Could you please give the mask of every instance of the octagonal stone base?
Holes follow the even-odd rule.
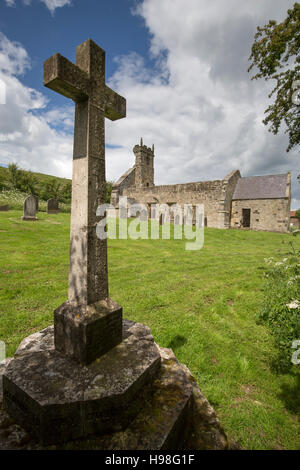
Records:
[[[148,327],[123,320],[123,342],[89,365],[82,365],[54,349],[54,331],[52,326],[25,339],[6,368],[3,377],[3,402],[5,408],[14,419],[44,444],[53,444],[105,433],[119,431],[125,428],[139,412],[143,402],[140,397],[160,371],[161,356]]]

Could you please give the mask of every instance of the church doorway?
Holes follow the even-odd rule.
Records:
[[[251,209],[242,209],[242,226],[245,228],[250,228],[250,227]]]

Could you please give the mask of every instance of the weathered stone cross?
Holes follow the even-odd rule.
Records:
[[[91,314],[89,306],[102,304],[101,315],[97,309],[98,315],[103,316],[103,306],[111,312],[119,309],[108,297],[107,246],[106,240],[99,240],[96,234],[96,226],[99,220],[96,215],[97,207],[105,202],[106,196],[105,161],[105,117],[115,121],[126,116],[126,100],[105,85],[105,52],[90,39],[76,48],[76,66],[58,53],[47,60],[44,65],[44,85],[76,102],[75,119],[72,192],[69,286],[68,301],[55,312],[55,347],[59,350],[77,358],[82,362],[90,362],[100,354],[95,351],[88,353],[89,343],[98,341],[95,335],[98,329],[93,325],[95,339],[91,340],[86,336],[93,326],[88,324]],[[102,327],[94,318],[92,323],[98,323],[101,336],[111,334]],[[112,319],[105,319],[106,323],[112,327]],[[82,331],[83,323],[83,334],[77,332]]]

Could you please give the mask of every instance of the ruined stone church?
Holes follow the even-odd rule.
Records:
[[[156,186],[154,182],[154,146],[150,148],[144,145],[141,138],[140,145],[136,145],[133,149],[135,157],[135,165],[126,172],[113,186],[111,198],[111,204],[118,209],[119,196],[127,196],[129,203],[142,203],[146,205],[150,214],[152,204],[163,204],[172,205],[176,203],[180,205],[187,204],[195,205],[204,204],[204,226],[223,229],[234,228],[283,232],[287,232],[289,227],[291,192],[291,173],[261,176],[242,177],[239,170],[234,170],[222,179],[210,181],[201,181],[188,183]]]

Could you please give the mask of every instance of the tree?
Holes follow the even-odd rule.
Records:
[[[53,179],[48,180],[45,185],[42,192],[42,199],[47,200],[51,198],[60,199],[61,191],[61,183],[59,183],[57,179],[51,178]]]
[[[4,178],[2,174],[0,174],[0,190],[4,189],[6,185],[5,186]]]
[[[11,184],[14,189],[20,189],[20,186],[22,174],[22,170],[20,169],[19,168],[17,163],[12,163],[8,165],[9,176],[9,180]]]
[[[19,184],[19,188],[24,192],[29,193],[27,194],[37,195],[37,189],[36,187],[38,183],[38,181],[31,171],[21,171],[21,174]]]
[[[106,203],[110,203],[111,194],[112,190],[113,183],[111,182],[106,182]]]
[[[61,198],[63,202],[68,204],[71,202],[72,190],[72,184],[71,182],[67,182],[63,187],[61,191]]]
[[[276,84],[268,97],[276,96],[274,103],[269,106],[265,111],[266,117],[262,122],[266,125],[270,125],[269,131],[276,135],[282,123],[286,126],[285,132],[289,137],[288,151],[300,144],[300,106],[297,102],[300,92],[300,3],[296,2],[293,8],[288,10],[286,19],[281,23],[271,20],[263,27],[258,26],[249,60],[252,62],[248,70],[249,73],[255,66],[259,71],[250,79],[254,80],[260,78],[267,80],[276,80]]]

